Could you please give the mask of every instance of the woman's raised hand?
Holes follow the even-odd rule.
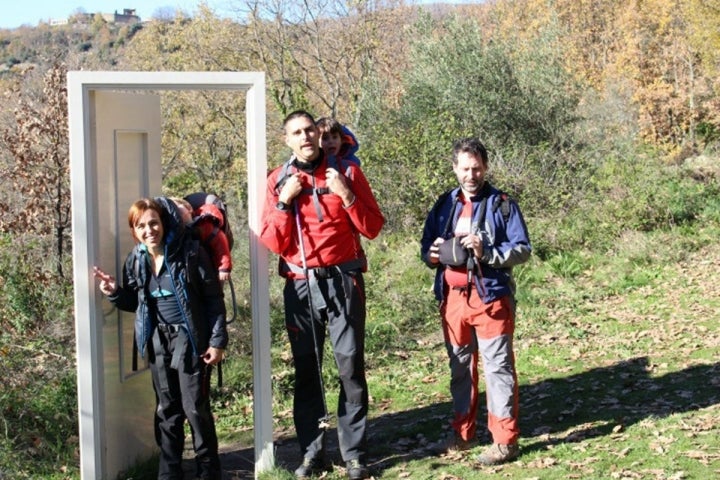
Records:
[[[102,293],[106,295],[111,295],[116,292],[117,288],[117,283],[115,279],[112,275],[108,274],[99,268],[95,266],[93,268],[93,275],[100,280],[99,287]]]

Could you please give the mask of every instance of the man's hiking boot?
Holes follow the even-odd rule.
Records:
[[[215,456],[216,457],[208,457],[197,460],[196,467],[196,480],[222,480],[222,472],[219,457]]]
[[[358,459],[354,459],[346,462],[347,474],[349,480],[364,480],[369,478],[369,471],[367,467]]]
[[[497,465],[511,461],[517,458],[519,454],[519,447],[517,443],[509,444],[502,444],[494,443],[485,450],[485,451],[476,457],[476,462],[483,465],[488,466]]]
[[[445,440],[440,442],[438,447],[435,451],[439,454],[454,454],[465,451],[470,450],[478,445],[477,436],[467,440],[465,440],[456,432],[452,431]]]
[[[304,458],[302,464],[294,471],[296,479],[307,479],[320,474],[326,471],[330,471],[331,467],[327,466],[323,460],[319,459]]]

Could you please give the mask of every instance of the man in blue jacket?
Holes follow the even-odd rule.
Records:
[[[515,318],[515,285],[511,268],[528,260],[532,251],[526,225],[517,204],[485,180],[488,167],[487,150],[477,138],[466,138],[456,142],[453,148],[452,167],[459,183],[457,187],[439,197],[426,219],[421,244],[421,254],[424,262],[436,271],[434,291],[439,304],[445,341],[450,363],[454,418],[452,422],[453,434],[447,445],[448,451],[467,450],[476,444],[476,421],[478,401],[478,351],[482,356],[487,395],[488,427],[494,443],[476,458],[478,462],[487,465],[494,465],[514,460],[519,454],[518,387],[513,348],[513,338]]]

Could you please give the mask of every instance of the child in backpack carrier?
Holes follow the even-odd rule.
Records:
[[[316,125],[320,134],[320,146],[326,153],[353,163],[360,166],[360,159],[356,156],[359,146],[357,139],[350,130],[335,119],[330,117],[322,117],[316,121]]]
[[[221,282],[229,279],[232,268],[232,261],[230,252],[231,244],[223,228],[225,220],[223,212],[215,205],[211,203],[203,203],[194,209],[190,202],[183,198],[171,198],[177,206],[182,219],[185,224],[207,249],[212,258],[214,264],[218,270],[218,277]]]

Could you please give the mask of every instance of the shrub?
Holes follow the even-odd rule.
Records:
[[[50,338],[22,337],[3,335],[0,339],[0,356],[5,372],[14,372],[14,375],[0,376],[0,463],[3,467],[0,471],[0,477],[4,473],[13,472],[16,478],[24,478],[23,472],[32,472],[25,478],[37,478],[38,474],[42,475],[58,473],[60,469],[76,469],[78,463],[77,452],[78,442],[77,429],[78,421],[74,354],[71,348]]]

